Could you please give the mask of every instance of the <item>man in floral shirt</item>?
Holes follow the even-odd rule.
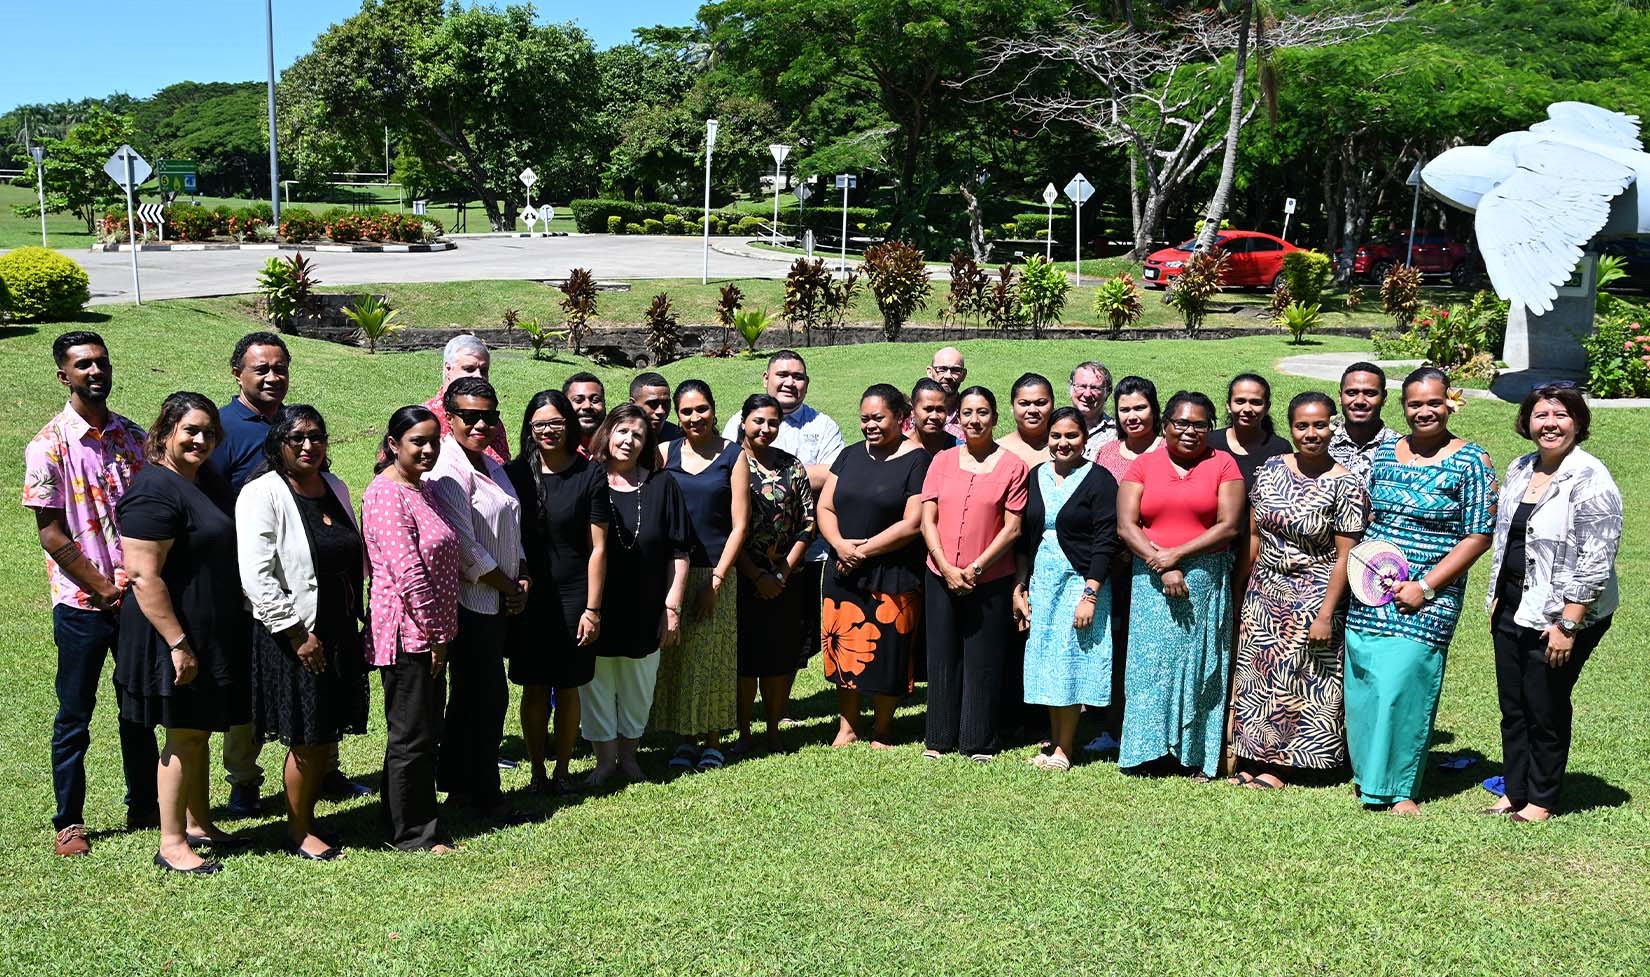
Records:
[[[53,781],[56,798],[56,853],[81,856],[90,852],[82,813],[86,786],[84,760],[90,740],[89,727],[105,659],[116,650],[120,602],[127,583],[114,509],[144,461],[144,431],[107,407],[113,373],[106,344],[95,332],[76,331],[59,336],[53,345],[58,380],[70,390],[68,404],[26,447],[23,505],[34,510],[41,546],[45,550],[53,605],[53,632],[58,651],[56,690],[59,702],[52,738]],[[158,825],[156,785],[157,751],[153,731],[122,720],[119,725],[126,785],[129,828]]]

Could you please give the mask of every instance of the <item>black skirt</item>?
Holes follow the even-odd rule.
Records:
[[[175,687],[167,694],[136,694],[125,690],[120,697],[120,716],[122,720],[149,728],[182,729],[222,732],[251,720],[251,690],[248,684],[210,685],[198,680],[187,685]]]
[[[808,588],[800,585],[789,586],[773,599],[765,600],[758,593],[755,586],[741,574],[738,579],[738,675],[742,678],[763,678],[794,674],[805,661],[802,624]]]
[[[305,669],[285,639],[272,635],[262,623],[252,623],[252,718],[259,741],[277,740],[289,746],[316,746],[338,743],[344,736],[366,733],[369,704],[368,668],[364,659],[360,631],[347,627],[320,631],[326,662],[324,671],[315,674]]]
[[[506,644],[509,681],[516,685],[573,688],[587,684],[594,678],[598,643],[581,648],[576,641],[578,621],[583,612],[587,593],[583,579],[564,590],[558,588],[532,591],[526,612],[509,620],[509,639]]]

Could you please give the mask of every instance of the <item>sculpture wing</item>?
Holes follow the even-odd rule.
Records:
[[[1611,111],[1585,102],[1566,101],[1553,103],[1548,108],[1549,120],[1530,126],[1530,132],[1556,136],[1566,135],[1624,149],[1641,150],[1639,117]]]
[[[1517,147],[1518,170],[1482,197],[1474,224],[1486,268],[1498,295],[1537,314],[1550,311],[1559,286],[1570,279],[1587,243],[1602,229],[1608,218],[1612,199],[1632,182],[1636,174],[1626,166],[1570,145],[1547,143]]]

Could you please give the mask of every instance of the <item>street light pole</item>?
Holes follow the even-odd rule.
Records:
[[[774,245],[778,244],[779,209],[780,197],[780,184],[782,177],[782,164],[791,147],[783,144],[773,144],[769,147],[775,161],[776,167],[774,186],[774,212],[772,230],[772,238]]]
[[[268,73],[267,96],[268,149],[270,174],[270,194],[273,222],[277,230],[280,225],[279,173],[277,151],[276,118],[276,80],[273,38],[273,0],[266,0],[266,40]]]
[[[49,247],[48,242],[46,222],[46,212],[44,196],[43,165],[44,147],[33,146],[31,150],[37,173],[37,186],[42,243],[42,247]]]
[[[702,219],[703,231],[703,253],[702,284],[708,284],[710,221],[711,169],[713,149],[719,124],[717,119],[708,119],[706,125],[704,207]]]

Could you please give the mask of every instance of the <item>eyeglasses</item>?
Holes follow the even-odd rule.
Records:
[[[932,372],[949,375],[960,375],[966,372],[965,368],[960,366],[930,366]]]
[[[1074,384],[1070,387],[1075,391],[1090,393],[1098,393],[1103,395],[1108,388],[1102,384]]]
[[[306,443],[311,443],[318,446],[326,446],[329,441],[328,435],[324,433],[293,433],[282,438],[286,444],[294,448],[300,448]]]
[[[566,421],[557,420],[559,421],[537,421],[531,422],[531,430],[535,433],[564,432],[567,428]]]
[[[500,412],[496,409],[455,409],[449,413],[465,421],[466,425],[473,426],[484,421],[489,425],[496,426],[500,423]]]
[[[1201,431],[1206,432],[1212,429],[1212,424],[1207,421],[1196,421],[1176,419],[1166,420],[1166,426],[1181,431]]]

